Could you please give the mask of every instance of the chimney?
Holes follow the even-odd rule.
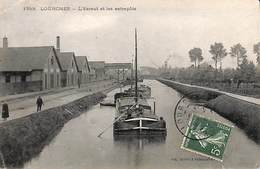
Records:
[[[56,49],[59,54],[60,51],[60,37],[58,35],[56,38]]]
[[[3,48],[8,48],[8,40],[6,36],[3,38]]]

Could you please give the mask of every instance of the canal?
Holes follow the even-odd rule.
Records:
[[[183,137],[178,131],[174,123],[173,116],[174,108],[181,96],[174,90],[156,81],[148,80],[143,82],[152,88],[152,95],[156,100],[156,110],[158,116],[163,116],[166,121],[168,133],[165,140],[144,138],[140,139],[136,138],[128,138],[124,140],[114,140],[111,127],[103,134],[101,138],[97,137],[104,129],[111,125],[114,118],[115,109],[111,107],[101,107],[97,105],[92,108],[78,117],[68,122],[50,144],[46,146],[40,154],[24,165],[24,169],[34,169],[38,168],[47,169],[111,169],[117,169],[121,168],[130,169],[156,169],[161,168],[165,169],[180,168],[256,168],[260,167],[260,146],[248,139],[242,131],[236,127],[232,130],[231,137],[226,149],[223,162],[219,162],[185,150],[180,148]],[[233,125],[232,123],[224,119],[215,113],[207,110],[202,115]],[[112,99],[114,94],[118,89],[109,93],[107,99]]]

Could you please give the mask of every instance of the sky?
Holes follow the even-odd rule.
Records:
[[[88,56],[89,60],[104,60],[107,62],[131,62],[134,54],[134,29],[137,28],[138,34],[138,53],[139,65],[144,66],[161,67],[169,55],[173,55],[168,64],[172,67],[184,67],[192,65],[187,52],[194,47],[202,48],[204,60],[210,64],[214,65],[211,54],[208,52],[210,45],[216,42],[222,42],[227,51],[230,51],[230,47],[235,44],[240,43],[247,49],[248,59],[255,62],[257,57],[253,53],[253,45],[260,41],[260,8],[258,0],[151,0],[0,0],[0,37],[8,36],[9,47],[30,46],[55,46],[56,42],[56,36],[61,36],[61,51],[74,51],[77,56],[83,55]],[[137,9],[126,11],[105,10],[91,11],[79,11],[78,7],[97,8],[103,8],[131,7]],[[223,60],[223,67],[236,67],[236,60],[229,55]],[[76,10],[64,11],[40,11],[45,7],[68,7],[73,8]],[[35,11],[24,10],[25,6],[36,7]]]

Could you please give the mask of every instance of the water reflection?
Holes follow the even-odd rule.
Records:
[[[127,146],[131,145],[132,146],[137,148],[138,149],[143,149],[144,146],[150,144],[164,144],[166,139],[166,135],[156,135],[152,136],[132,135],[115,135],[113,136],[114,140],[114,144],[123,144]]]
[[[162,136],[157,135],[151,136],[131,135],[114,135],[113,138],[115,147],[120,147],[120,149],[125,149],[128,153],[126,154],[129,161],[127,162],[128,166],[131,166],[135,168],[141,168],[142,164],[146,163],[146,161],[144,153],[146,152],[145,148],[148,149],[152,148],[165,144],[166,136]]]

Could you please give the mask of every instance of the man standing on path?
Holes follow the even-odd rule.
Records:
[[[80,88],[80,82],[81,84],[80,79],[80,78],[78,78],[78,88]]]
[[[41,109],[41,108],[43,104],[43,101],[40,95],[37,99],[36,103],[37,105],[37,112],[42,110]]]
[[[9,116],[9,111],[8,104],[5,102],[3,102],[2,109],[2,117],[4,120],[5,122]]]

